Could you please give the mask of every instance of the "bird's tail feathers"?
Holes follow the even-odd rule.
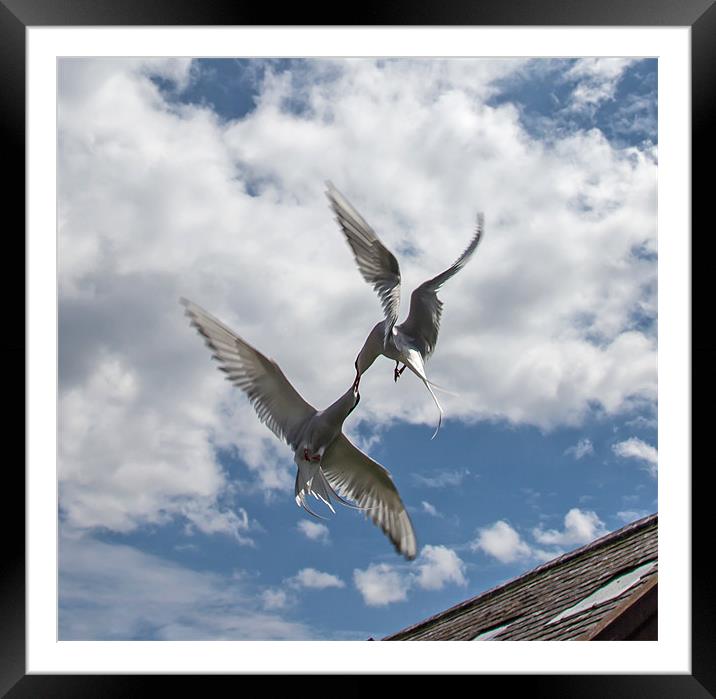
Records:
[[[306,501],[306,496],[310,494],[327,504],[331,511],[335,513],[330,501],[330,497],[321,483],[317,483],[317,487],[313,485],[317,480],[316,475],[321,473],[318,464],[296,461],[298,469],[295,485],[295,499],[297,504],[310,514],[319,519],[326,519],[313,511],[308,505]]]
[[[308,487],[309,488],[308,492],[312,494],[327,505],[333,514],[335,514],[335,510],[331,502],[330,493],[332,490],[330,486],[319,468]]]
[[[439,411],[439,420],[435,431],[431,438],[434,439],[438,433],[442,422],[443,410],[431,386],[435,385],[427,378],[425,373],[423,359],[417,351],[411,350],[408,354],[408,361],[404,363],[419,377],[429,391]],[[446,390],[440,388],[435,386],[439,390]]]
[[[460,394],[437,384],[430,380],[426,378],[427,383],[433,388],[441,392],[454,397],[459,397]]]
[[[315,518],[323,520],[327,520],[327,518],[317,514],[310,508],[306,502],[305,497],[305,493],[301,492],[300,494],[296,496],[296,503],[301,507],[309,514]]]
[[[431,438],[432,441],[437,435],[441,426],[443,414],[443,410],[434,392],[431,387],[431,382],[427,378],[423,376],[422,379],[429,391],[439,411],[439,420],[436,429]]]
[[[430,391],[432,395],[439,410],[439,420],[436,429],[431,438],[432,441],[437,435],[441,426],[442,421],[443,411],[435,396],[430,386],[426,381],[426,385]]]
[[[319,519],[327,520],[327,518],[317,514],[309,507],[306,501],[306,495],[310,494],[326,504],[335,515],[335,510],[332,505],[331,498],[331,494],[340,503],[349,508],[365,512],[375,509],[374,507],[364,507],[352,504],[340,495],[330,483],[320,468],[319,468],[312,478],[301,490],[297,490],[296,495],[296,503],[301,507],[309,514]]]

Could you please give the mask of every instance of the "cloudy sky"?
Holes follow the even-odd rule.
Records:
[[[59,63],[58,151],[60,639],[362,639],[385,636],[657,509],[657,181],[656,60],[614,59],[564,60],[292,60],[62,59]],[[320,409],[339,397],[354,379],[353,361],[368,331],[381,317],[379,301],[357,270],[323,193],[330,179],[360,211],[400,261],[406,301],[410,289],[449,266],[471,239],[478,210],[485,213],[485,238],[468,265],[441,290],[444,310],[437,350],[427,367],[431,379],[452,392],[439,395],[447,415],[439,436],[430,440],[438,416],[429,395],[412,374],[392,382],[393,363],[381,357],[361,380],[361,403],[344,425],[352,440],[390,470],[415,526],[420,552],[411,564],[398,557],[386,537],[359,513],[342,507],[325,521],[310,519],[293,501],[293,453],[259,422],[244,395],[225,381],[177,301],[183,295],[211,311],[279,365],[304,398]]]

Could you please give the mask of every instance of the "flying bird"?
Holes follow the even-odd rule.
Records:
[[[324,502],[334,512],[331,495],[346,506],[353,506],[343,498],[351,499],[388,537],[398,552],[410,560],[415,559],[417,543],[412,523],[388,470],[357,448],[342,432],[343,423],[359,402],[358,384],[354,383],[343,395],[325,410],[317,410],[302,398],[288,380],[276,362],[268,358],[199,306],[185,299],[180,300],[191,323],[203,337],[228,380],[244,391],[259,417],[279,439],[284,441],[293,449],[296,466],[295,497],[297,504],[313,515],[318,516],[305,503],[308,494]]]
[[[393,380],[397,381],[407,366],[426,385],[439,411],[439,421],[432,439],[436,436],[441,426],[443,411],[432,388],[439,388],[427,378],[424,365],[436,348],[443,304],[436,294],[442,285],[463,267],[474,252],[483,235],[484,217],[482,213],[478,214],[475,234],[466,249],[448,269],[421,284],[412,292],[408,317],[403,323],[396,325],[400,306],[401,278],[399,264],[392,252],[383,244],[371,227],[331,182],[326,182],[326,193],[337,220],[352,251],[359,270],[365,280],[372,285],[380,298],[385,318],[373,327],[355,361],[356,375],[354,386],[358,386],[361,376],[381,354],[396,362]]]

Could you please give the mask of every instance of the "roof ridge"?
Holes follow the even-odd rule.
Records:
[[[528,580],[537,575],[577,557],[587,552],[626,537],[638,530],[646,528],[658,521],[658,512],[634,521],[617,530],[612,531],[576,549],[567,552],[557,557],[523,573],[518,576],[480,593],[432,616],[387,636],[382,640],[388,640],[428,624],[439,618],[455,613],[482,599],[488,598],[506,589]]]

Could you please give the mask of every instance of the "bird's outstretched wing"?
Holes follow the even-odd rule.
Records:
[[[254,348],[206,311],[194,303],[182,298],[181,302],[192,324],[205,339],[206,343],[214,353],[212,357],[219,362],[219,368],[227,374],[227,379],[245,392],[261,420],[280,438],[285,440],[295,451],[304,425],[317,411],[302,398],[287,379],[277,364]]]
[[[434,352],[437,341],[443,305],[436,294],[441,286],[464,266],[474,252],[483,235],[484,223],[483,214],[479,213],[477,221],[476,231],[468,246],[456,261],[447,269],[433,278],[423,283],[412,292],[409,314],[406,320],[397,328],[413,339],[425,360]]]
[[[403,503],[388,471],[352,444],[342,433],[327,449],[322,460],[322,470],[331,486],[341,495],[354,501],[365,513],[388,537],[398,552],[411,561],[416,555],[417,545],[413,526]]]
[[[401,279],[399,266],[396,258],[383,244],[372,229],[350,203],[331,183],[326,182],[326,194],[347,241],[352,250],[360,272],[365,280],[373,286],[381,301],[386,320],[386,338],[397,321],[400,302],[400,287]]]

